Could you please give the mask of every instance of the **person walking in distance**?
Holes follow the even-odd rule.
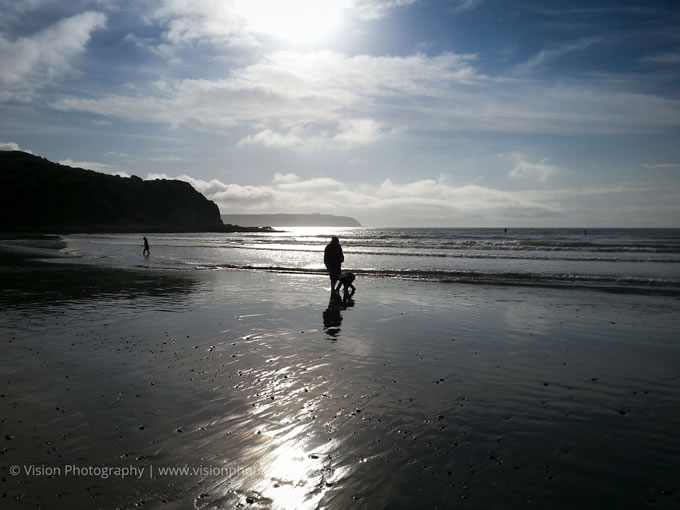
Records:
[[[143,245],[143,255],[146,256],[150,255],[150,250],[148,241],[146,237],[143,237],[144,244]]]

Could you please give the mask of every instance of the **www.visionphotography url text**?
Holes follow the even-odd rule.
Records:
[[[262,474],[259,467],[245,467],[238,465],[207,465],[156,466],[152,465],[142,466],[106,466],[102,465],[96,466],[89,465],[85,466],[71,464],[59,465],[31,465],[11,465],[8,470],[11,475],[17,477],[91,477],[103,479],[116,478],[133,478],[140,479],[146,477],[151,479],[162,477],[214,477],[231,478],[237,476],[256,476]]]

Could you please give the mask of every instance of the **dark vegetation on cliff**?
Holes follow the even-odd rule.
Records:
[[[252,231],[257,229],[223,224],[218,206],[193,188],[189,183],[176,180],[156,180],[146,181],[134,176],[127,178],[57,164],[40,157],[18,151],[0,151],[0,231],[11,232],[178,232],[201,231]]]

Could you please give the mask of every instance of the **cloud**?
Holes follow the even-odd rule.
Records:
[[[87,169],[99,172],[117,175],[126,176],[130,176],[124,172],[120,172],[115,170],[115,166],[109,164],[93,162],[83,161],[74,161],[71,159],[66,159],[58,161],[59,164],[76,168],[80,168]]]
[[[193,187],[218,204],[222,213],[261,213],[274,211],[292,213],[302,213],[313,211],[337,213],[337,207],[341,207],[343,213],[389,225],[397,225],[410,215],[414,221],[427,217],[451,218],[465,215],[482,217],[497,215],[508,218],[524,218],[532,215],[549,216],[559,214],[559,208],[519,193],[496,190],[475,185],[453,186],[441,180],[424,179],[405,183],[395,183],[389,178],[377,185],[358,183],[351,186],[332,178],[319,178],[301,179],[297,175],[276,173],[269,185],[247,186],[224,183],[216,179],[206,181],[186,175],[180,175],[174,178],[189,182]],[[146,179],[169,178],[166,174],[148,174]]]
[[[146,16],[149,22],[159,25],[163,30],[163,43],[159,44],[138,38],[132,33],[128,39],[136,44],[154,46],[159,53],[172,58],[176,49],[198,43],[216,44],[229,47],[250,48],[262,46],[262,36],[268,36],[267,27],[272,28],[272,22],[286,23],[286,19],[266,20],[264,28],[261,20],[251,19],[254,7],[260,19],[261,10],[268,8],[243,0],[163,0]],[[414,4],[417,0],[335,0],[324,7],[327,11],[353,13],[360,19],[375,20],[386,16],[393,10]],[[292,16],[303,16],[305,10],[312,7],[312,2],[297,2],[286,6]],[[269,10],[280,15],[289,13],[281,11],[281,7],[273,0]]]
[[[680,100],[639,92],[627,92],[633,85],[614,79],[597,81],[589,77],[551,84],[516,75],[510,78],[488,76],[478,69],[476,55],[449,53],[434,55],[417,54],[405,56],[348,55],[332,51],[303,52],[280,51],[261,55],[253,63],[231,68],[228,74],[211,79],[160,79],[127,87],[125,92],[92,98],[69,96],[51,102],[54,108],[65,111],[89,112],[105,117],[234,134],[240,146],[256,145],[275,148],[349,147],[377,142],[396,134],[482,132],[511,133],[612,133],[649,131],[659,127],[680,126]],[[525,64],[525,69],[540,65],[564,53],[594,44],[595,39],[586,39],[559,49],[543,52]]]
[[[276,133],[269,129],[266,129],[253,135],[249,135],[239,141],[238,146],[259,144],[270,147],[290,147],[303,145],[305,142],[304,138],[293,131],[289,131],[288,133]]]
[[[31,154],[33,153],[29,150],[21,148],[17,143],[13,142],[0,142],[0,151],[22,151]]]
[[[347,119],[332,123],[327,123],[322,127],[309,123],[294,127],[288,132],[278,133],[268,129],[261,131],[254,135],[249,135],[239,141],[239,146],[260,144],[268,147],[289,148],[296,147],[313,148],[337,146],[348,146],[369,144],[376,142],[388,134],[380,124],[372,119]]]
[[[341,122],[340,127],[340,131],[335,135],[334,139],[349,145],[357,145],[373,143],[377,141],[383,137],[383,126],[379,123],[372,119],[348,119]]]
[[[510,176],[518,178],[533,178],[544,182],[547,178],[560,172],[560,168],[556,166],[548,164],[549,157],[544,158],[536,163],[529,162],[524,155],[520,153],[509,153],[502,156],[512,162],[513,166],[509,173]]]
[[[226,184],[216,179],[213,179],[208,181],[191,177],[191,176],[184,174],[174,177],[170,177],[166,174],[162,173],[149,173],[146,177],[147,180],[160,179],[176,179],[188,182],[198,191],[205,195],[209,199],[213,200],[218,197],[226,200],[233,199],[237,200],[259,198],[267,195],[267,190],[252,186],[242,186],[234,184]]]
[[[192,78],[172,79],[175,72],[100,95],[67,95],[48,103],[61,111],[87,112],[102,116],[102,120],[112,118],[231,134],[236,145],[291,149],[330,147],[345,148],[377,143],[391,137],[478,132],[571,134],[637,132],[680,125],[680,101],[670,96],[640,93],[639,77],[622,87],[581,76],[555,83],[537,81],[529,73],[572,52],[584,50],[601,41],[595,37],[582,39],[557,47],[545,49],[504,76],[491,76],[481,71],[483,65],[476,55],[447,52],[436,55],[416,54],[404,56],[349,55],[332,51],[302,52],[298,51],[244,52],[221,73],[211,66],[210,79],[200,79],[200,70],[186,75]],[[174,53],[174,45],[187,45],[187,55],[198,43],[213,44],[211,51],[227,58],[229,46],[241,28],[232,3],[215,0],[164,0],[148,16],[148,22],[162,25],[166,35],[157,49],[168,45],[168,57]],[[396,9],[410,2],[353,2],[352,9],[378,5],[382,9]],[[126,39],[137,44],[153,45],[159,41],[131,34]],[[0,84],[22,74],[17,63],[17,69],[0,78]],[[48,74],[35,71],[35,84]],[[455,4],[474,8],[474,1]],[[34,70],[47,68],[36,63]],[[258,59],[244,64],[249,57]]]
[[[574,52],[586,50],[595,44],[599,42],[598,38],[590,37],[592,38],[585,38],[549,49],[544,49],[526,61],[515,68],[515,72],[520,73],[532,72],[538,68],[543,67],[555,61],[564,56]]]
[[[21,25],[29,17],[35,17],[37,13],[43,8],[55,4],[55,0],[25,0],[18,2],[10,0],[0,0],[0,11],[3,13],[0,17],[0,32],[10,32],[13,27]]]
[[[656,193],[660,190],[656,187],[636,185],[613,185],[609,187],[587,187],[544,190],[526,190],[516,192],[516,195],[530,201],[536,201],[548,203],[553,203],[565,200],[578,199],[586,197],[611,195],[633,194],[637,194],[649,192]]]
[[[130,95],[110,95],[97,98],[65,97],[51,103],[58,110],[88,112],[106,117],[234,134],[240,146],[257,145],[276,148],[352,147],[356,145],[374,143],[396,134],[408,136],[438,132],[443,134],[481,132],[508,133],[597,134],[651,132],[656,129],[680,125],[680,100],[639,92],[629,93],[614,80],[602,84],[579,82],[549,84],[526,79],[505,80],[486,76],[474,68],[475,56],[449,53],[433,56],[419,54],[402,57],[347,56],[336,52],[278,52],[264,56],[255,63],[233,70],[227,78],[209,80],[203,79],[166,80],[130,88]]]
[[[273,178],[273,184],[292,184],[300,181],[300,177],[293,173],[282,174],[276,171]]]
[[[386,17],[392,10],[409,6],[417,2],[419,0],[358,0],[355,6],[360,18],[367,20],[376,20]]]
[[[318,212],[353,216],[366,226],[505,226],[558,225],[612,225],[616,220],[618,212],[629,221],[637,217],[629,211],[644,211],[646,218],[655,217],[664,218],[663,211],[677,215],[676,192],[675,188],[615,184],[611,186],[569,188],[546,190],[505,191],[474,184],[453,185],[444,179],[422,179],[400,182],[387,178],[376,184],[361,182],[346,183],[337,179],[321,177],[304,179],[292,173],[286,174],[276,173],[269,184],[243,186],[224,183],[218,179],[202,180],[185,174],[173,177],[163,174],[148,174],[147,178],[174,178],[186,181],[209,199],[217,203],[222,214],[263,213],[301,213]],[[654,207],[648,203],[650,195],[656,198]]]
[[[453,8],[453,12],[461,12],[465,11],[472,10],[478,7],[485,0],[457,0],[457,4]]]
[[[656,64],[672,64],[670,65],[680,64],[680,52],[667,52],[648,56],[643,59],[643,62],[647,63]]]
[[[393,132],[400,126],[387,126],[380,119],[366,116],[366,110],[379,110],[378,103],[403,98],[431,98],[435,100],[446,99],[448,87],[457,85],[466,86],[482,82],[487,79],[468,64],[474,56],[447,53],[432,57],[419,54],[403,57],[374,57],[363,55],[351,57],[337,52],[324,51],[311,53],[277,52],[266,56],[256,63],[234,70],[228,78],[212,80],[189,79],[158,82],[135,89],[133,95],[115,95],[92,99],[71,96],[53,102],[55,108],[66,111],[86,111],[108,117],[197,128],[219,128],[227,130],[243,125],[252,132],[241,138],[240,145],[257,144],[276,147],[292,147],[302,145],[348,145],[372,143]]]
[[[659,163],[655,164],[646,164],[640,165],[644,168],[653,169],[665,169],[680,168],[680,163]]]
[[[148,15],[149,21],[158,24],[164,28],[163,39],[174,47],[203,42],[233,46],[258,46],[258,42],[247,30],[247,26],[244,19],[239,13],[234,1],[216,0],[162,0]],[[165,48],[164,53],[172,54],[172,48]]]
[[[34,90],[73,71],[73,60],[84,51],[93,31],[106,25],[106,16],[101,13],[89,11],[59,21],[34,35],[21,37],[11,40],[0,33],[0,99],[29,100]]]

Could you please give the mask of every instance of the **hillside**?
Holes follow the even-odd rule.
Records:
[[[233,226],[225,227],[221,220],[218,206],[207,199],[186,182],[175,180],[156,180],[146,181],[134,176],[127,178],[57,164],[40,157],[18,151],[0,151],[0,231],[13,232],[135,232],[235,231],[241,228]]]
[[[297,226],[340,227],[361,227],[361,225],[355,218],[344,216],[338,216],[327,214],[231,214],[222,216],[223,222],[234,223],[246,226],[269,226],[274,227]]]

